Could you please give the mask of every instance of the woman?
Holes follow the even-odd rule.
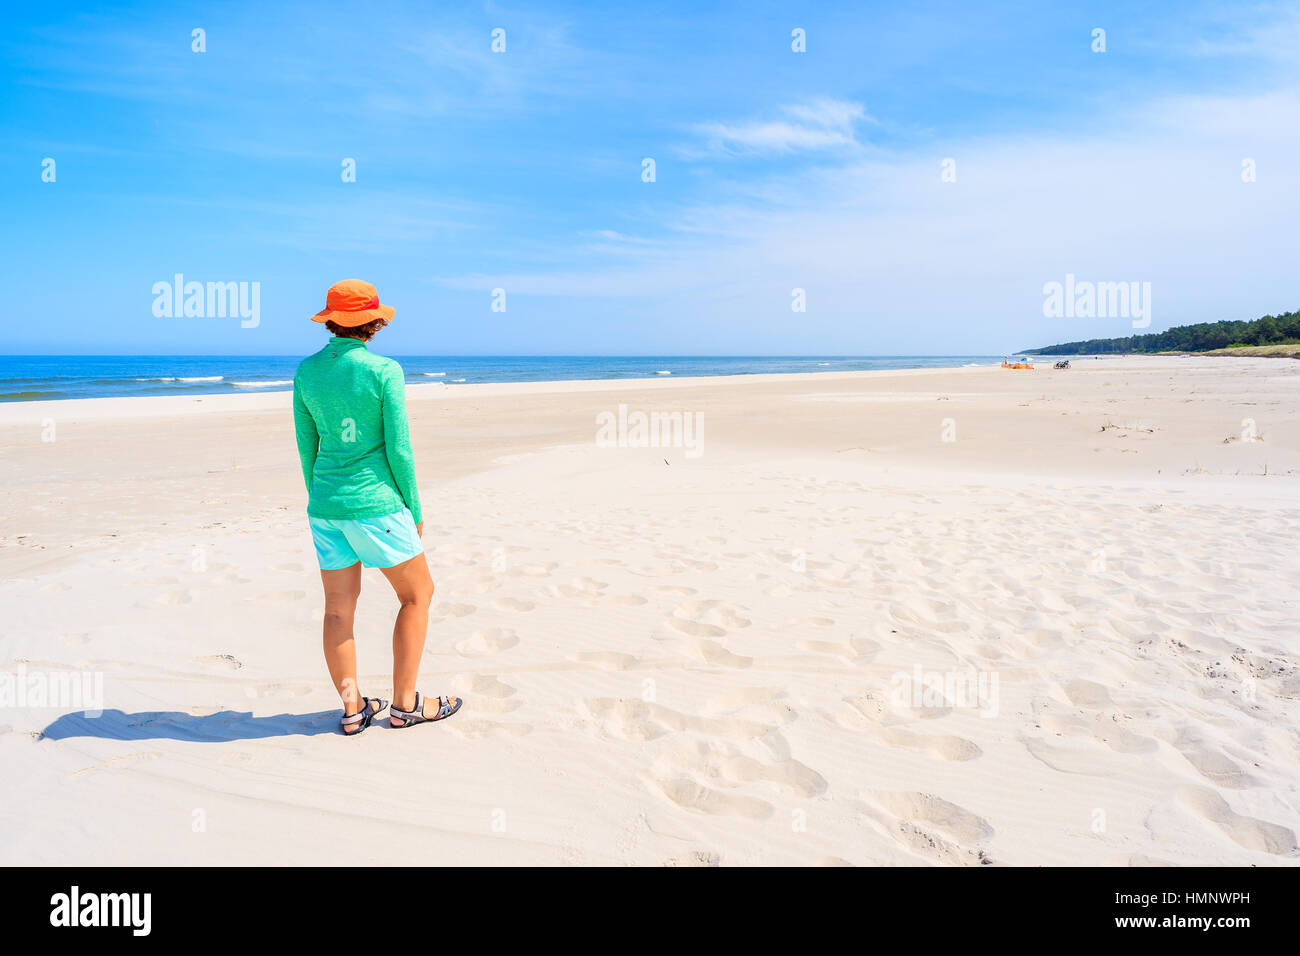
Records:
[[[421,542],[423,524],[406,413],[404,373],[396,361],[369,353],[365,344],[394,317],[394,308],[380,305],[376,287],[358,280],[344,280],[329,288],[326,308],[312,317],[334,334],[325,347],[299,364],[294,381],[294,414],[297,443],[309,496],[308,516],[317,553],[325,599],[323,635],[325,661],[345,707],[340,726],[344,734],[360,734],[389,704],[384,699],[363,697],[357,689],[353,626],[356,603],[360,593],[362,565],[379,568],[394,588],[400,603],[393,634],[393,702],[389,711],[390,725],[398,729],[447,718],[460,709],[460,698],[443,696],[431,703],[415,689],[434,588]]]

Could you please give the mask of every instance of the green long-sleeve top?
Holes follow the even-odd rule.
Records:
[[[352,519],[381,516],[409,508],[416,523],[423,521],[408,427],[403,370],[395,360],[372,354],[359,339],[332,337],[323,349],[301,361],[294,378],[294,415],[297,444],[309,497],[308,516],[325,518]]]

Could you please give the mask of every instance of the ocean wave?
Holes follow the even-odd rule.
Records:
[[[293,380],[275,380],[273,381],[247,382],[241,382],[235,381],[229,382],[233,387],[240,388],[260,388],[288,386],[293,384]]]
[[[21,401],[34,401],[50,399],[63,395],[63,393],[58,391],[43,391],[28,391],[0,392],[0,402]]]
[[[460,379],[456,379],[450,380],[454,383],[462,383],[466,382],[466,378],[458,378]]]
[[[421,372],[417,373],[424,376],[433,377],[437,377],[444,376],[447,374],[444,372]]]
[[[672,375],[672,372],[668,370],[658,370],[653,374],[660,375]]]
[[[189,377],[171,376],[157,377],[135,378],[134,381],[139,382],[146,382],[169,383],[173,382],[196,383],[222,381],[225,377],[220,375],[213,376],[197,376]],[[115,381],[111,379],[101,380],[110,384]]]

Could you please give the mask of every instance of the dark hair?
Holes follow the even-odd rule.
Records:
[[[336,336],[359,339],[364,342],[370,340],[377,332],[388,324],[388,320],[380,317],[370,322],[358,326],[350,327],[341,326],[332,321],[325,321],[325,327]]]

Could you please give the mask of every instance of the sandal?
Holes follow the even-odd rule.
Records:
[[[383,699],[363,697],[364,708],[353,715],[346,715],[340,719],[340,729],[345,736],[351,736],[359,734],[370,725],[374,718],[388,706],[389,702]]]
[[[457,697],[454,707],[450,702],[449,698],[445,695],[438,698],[439,708],[435,716],[429,717],[424,716],[424,695],[417,690],[415,704],[412,711],[404,711],[393,706],[389,708],[390,726],[394,729],[402,729],[426,722],[433,722],[445,719],[456,713],[462,707],[463,699]],[[392,724],[394,718],[401,720],[402,724]]]

